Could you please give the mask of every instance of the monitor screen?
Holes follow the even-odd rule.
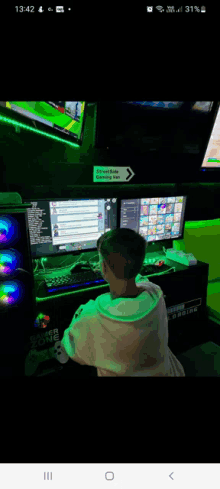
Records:
[[[172,160],[179,167],[183,168],[190,160],[190,168],[192,163],[199,168],[204,154],[203,149],[205,141],[210,133],[211,123],[213,123],[213,115],[215,108],[215,102],[156,102],[145,101],[141,102],[98,102],[97,107],[96,144],[97,148],[123,152],[128,155],[132,154],[143,158],[145,154],[147,166],[152,170],[153,166],[157,162],[161,169],[166,172],[170,168]]]
[[[210,137],[201,168],[220,168],[220,106],[217,111],[217,113],[215,121]]]
[[[63,135],[67,136],[74,142],[78,144],[82,143],[85,109],[85,102],[75,101],[45,101],[23,102],[0,102],[0,106],[10,109],[10,111],[30,119],[36,123],[42,124],[46,127],[63,134]]]
[[[126,199],[121,201],[120,218],[120,227],[132,229],[144,237],[147,242],[182,238],[183,233],[184,219],[186,200],[186,196],[178,196],[176,197],[160,197],[152,198]]]
[[[117,228],[117,198],[108,199],[102,198],[100,199],[74,199],[40,200],[34,201],[28,200],[24,203],[31,203],[32,207],[28,208],[27,212],[30,240],[32,258],[37,258],[52,255],[71,253],[76,253],[97,250],[97,239],[107,231]]]

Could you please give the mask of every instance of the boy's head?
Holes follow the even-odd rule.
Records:
[[[147,244],[144,238],[134,231],[130,229],[125,229],[122,228],[109,231],[100,236],[97,242],[97,247],[99,252],[101,269],[104,263],[104,272],[116,279],[122,281],[128,281],[135,278],[140,271],[144,260]]]

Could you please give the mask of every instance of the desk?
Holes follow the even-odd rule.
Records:
[[[200,336],[204,335],[207,324],[207,309],[206,307],[209,265],[200,261],[195,265],[189,267],[169,260],[168,264],[175,267],[175,272],[149,277],[150,281],[160,286],[164,293],[169,322],[168,326],[169,330],[169,346],[173,353],[182,351],[186,351],[189,345]],[[76,291],[54,297],[45,297],[38,298],[37,306],[37,310],[50,317],[50,322],[48,323],[47,330],[34,330],[32,336],[36,339],[34,348],[46,348],[48,342],[62,340],[64,330],[68,328],[73,317],[74,313],[81,304],[85,304],[91,299],[95,300],[99,295],[110,291],[107,282],[105,285],[94,287],[90,289]],[[85,367],[79,366],[81,369]]]

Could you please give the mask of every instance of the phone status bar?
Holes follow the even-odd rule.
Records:
[[[206,6],[165,6],[160,5],[156,6],[146,6],[146,9],[147,13],[152,13],[154,12],[163,13],[206,13]]]
[[[206,12],[206,6],[164,6],[160,5],[154,6],[148,5],[150,6],[146,6],[146,12],[150,14],[155,13],[193,13],[197,14]],[[31,14],[36,13],[45,13],[43,14],[52,13],[69,13],[75,10],[68,6],[53,6],[49,7],[41,6],[15,6],[14,8],[16,13],[27,13]]]

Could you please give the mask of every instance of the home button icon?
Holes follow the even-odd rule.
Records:
[[[106,480],[113,480],[114,478],[114,473],[112,472],[106,472],[105,476]]]

